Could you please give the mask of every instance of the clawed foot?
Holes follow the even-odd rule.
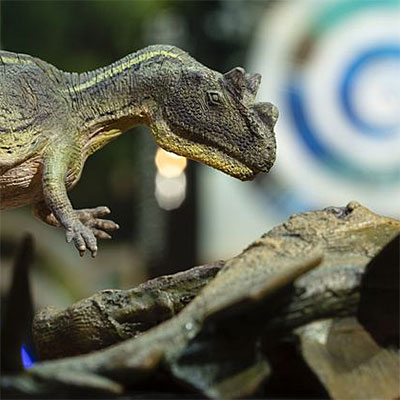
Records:
[[[67,228],[66,235],[67,242],[73,241],[74,245],[79,250],[80,256],[84,255],[86,249],[90,250],[92,257],[95,257],[97,253],[97,242],[96,238],[103,239],[111,239],[111,236],[105,231],[113,231],[119,229],[119,226],[113,221],[99,218],[111,213],[108,207],[101,206],[93,209],[88,209],[76,210],[75,212],[76,220]]]

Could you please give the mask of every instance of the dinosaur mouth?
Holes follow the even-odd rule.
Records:
[[[212,145],[197,142],[193,140],[178,135],[170,131],[169,129],[167,135],[164,130],[162,135],[158,130],[153,127],[152,130],[158,144],[163,149],[188,158],[205,164],[212,167],[240,180],[252,180],[261,170],[252,166],[247,165],[243,162]]]

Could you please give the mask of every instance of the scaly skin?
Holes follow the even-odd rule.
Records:
[[[223,75],[204,66],[178,48],[171,46],[154,45],[134,53],[107,67],[81,74],[63,72],[49,64],[30,56],[0,51],[0,208],[12,208],[33,204],[34,214],[45,222],[65,229],[67,241],[73,241],[82,256],[87,248],[95,257],[97,250],[96,238],[110,238],[107,232],[119,228],[114,222],[102,219],[109,211],[107,207],[98,207],[93,210],[74,210],[66,193],[78,182],[86,158],[128,129],[138,124],[149,125],[157,143],[164,149],[204,163],[242,180],[252,179],[259,171],[268,172],[275,159],[275,139],[273,129],[278,116],[277,108],[269,103],[253,103],[261,78],[259,74],[248,74],[241,68],[236,68]]]

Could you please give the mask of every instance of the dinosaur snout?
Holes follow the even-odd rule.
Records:
[[[253,169],[258,172],[268,172],[271,168],[275,160],[275,148],[266,148],[261,152],[260,152],[258,160],[255,161],[253,165]]]

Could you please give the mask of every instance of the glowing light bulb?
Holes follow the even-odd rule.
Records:
[[[172,210],[178,208],[183,202],[186,196],[186,178],[185,169],[187,165],[187,159],[159,148],[156,153],[155,159],[155,163],[157,167],[157,172],[155,178],[155,197],[160,207],[166,210]]]
[[[179,156],[159,148],[156,153],[155,159],[155,163],[158,169],[158,173],[167,178],[171,178],[178,177],[185,169],[187,165],[187,158]]]

